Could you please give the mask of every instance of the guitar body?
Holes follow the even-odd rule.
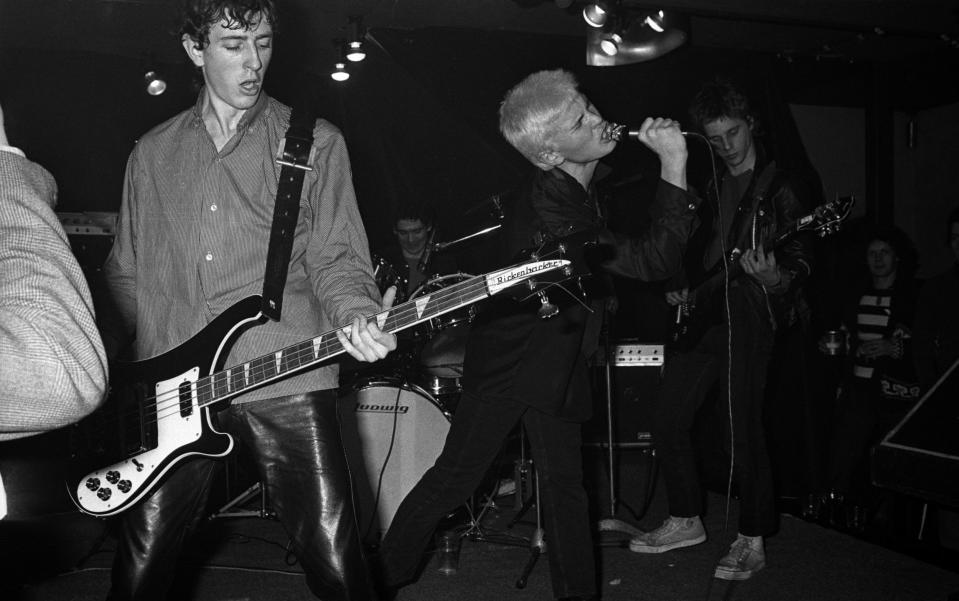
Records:
[[[676,316],[668,331],[667,346],[671,350],[687,351],[695,347],[709,328],[722,323],[725,293],[725,282],[738,279],[744,272],[739,262],[741,254],[735,249],[727,259],[728,273],[721,262],[709,269],[698,281],[689,286],[688,302],[678,306]],[[821,237],[838,232],[842,222],[850,215],[855,199],[849,196],[818,206],[814,212],[797,220],[774,239],[765,241],[764,247],[768,250],[776,250],[800,232],[814,232]]]
[[[79,424],[73,439],[85,439],[79,446],[88,448],[90,452],[79,458],[77,485],[69,491],[76,505],[86,513],[97,516],[109,516],[121,512],[142,498],[177,464],[193,456],[222,457],[231,451],[234,443],[232,437],[217,430],[211,406],[201,406],[202,391],[198,392],[196,382],[217,369],[228,345],[237,333],[262,320],[259,296],[251,296],[235,304],[186,342],[162,355],[134,363],[121,363],[111,367],[110,396],[105,407]],[[87,472],[89,466],[104,466]]]

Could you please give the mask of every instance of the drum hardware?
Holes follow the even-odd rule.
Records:
[[[221,507],[215,512],[209,516],[209,520],[220,518],[239,517],[258,517],[271,519],[275,517],[275,513],[268,509],[266,492],[261,483],[257,482],[239,495]],[[257,496],[259,497],[259,508],[256,510],[232,510],[235,508],[242,505]]]
[[[548,297],[544,291],[538,291],[538,295],[540,299],[541,305],[537,311],[538,316],[543,319],[548,319],[558,314],[559,310],[558,306],[550,302]]]
[[[511,546],[527,546],[530,551],[530,556],[515,584],[516,588],[521,589],[525,588],[528,578],[538,559],[546,550],[545,530],[543,526],[538,473],[531,458],[526,456],[526,435],[524,426],[519,425],[520,442],[520,456],[514,463],[514,479],[518,510],[515,516],[504,527],[508,532],[517,524],[530,509],[536,507],[534,531],[528,538],[507,533],[496,533],[485,530],[482,526],[482,518],[492,504],[494,494],[490,494],[478,515],[474,516],[462,536],[471,540]]]
[[[384,258],[374,254],[371,258],[374,280],[381,294],[384,294],[390,286],[396,286],[396,295],[394,305],[407,301],[408,279],[405,275],[401,275],[391,263]]]

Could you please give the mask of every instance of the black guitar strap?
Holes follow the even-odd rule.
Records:
[[[316,118],[313,114],[311,102],[294,104],[288,130],[278,149],[276,161],[281,167],[279,178],[264,278],[262,313],[271,319],[279,322],[282,306],[283,296],[293,244],[293,237],[299,213],[299,204],[305,173],[312,170],[313,148],[313,131]]]

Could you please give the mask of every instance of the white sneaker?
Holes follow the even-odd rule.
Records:
[[[745,580],[750,578],[757,572],[765,567],[765,555],[762,538],[758,537],[758,545],[753,542],[753,538],[739,535],[736,540],[730,547],[729,552],[719,561],[713,577],[726,580]]]
[[[662,553],[673,549],[692,546],[705,542],[707,536],[701,520],[698,516],[686,518],[671,517],[665,520],[661,526],[655,530],[641,534],[631,539],[629,546],[631,551],[639,553]]]

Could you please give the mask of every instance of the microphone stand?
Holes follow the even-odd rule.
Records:
[[[436,233],[436,228],[435,226],[430,230],[430,235],[417,266],[417,268],[421,273],[426,274],[428,269],[432,254],[438,245],[434,245],[434,241]]]
[[[616,471],[614,452],[614,434],[612,388],[612,370],[614,358],[610,341],[610,313],[606,310],[603,321],[603,332],[605,360],[604,368],[607,423],[607,453],[609,492],[609,510],[608,517],[601,519],[596,526],[600,532],[621,532],[633,537],[643,533],[639,528],[615,517],[617,510]],[[619,544],[619,540],[615,544]]]

